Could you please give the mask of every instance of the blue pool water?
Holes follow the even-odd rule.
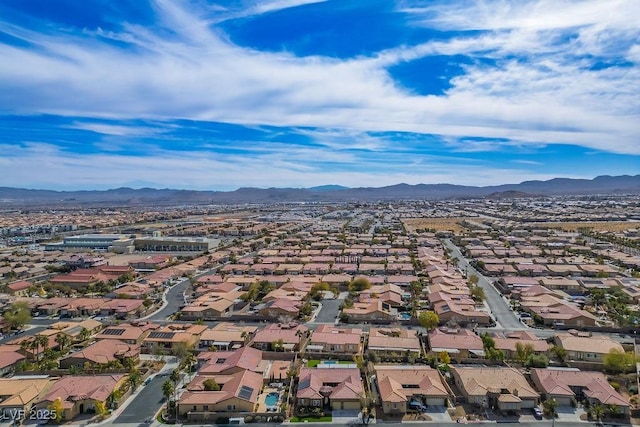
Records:
[[[404,312],[399,314],[399,317],[404,320],[410,320],[412,317],[413,316],[409,313]]]
[[[322,364],[326,365],[330,365],[338,363],[334,360],[329,360],[327,361],[323,361]]]
[[[272,392],[268,393],[265,399],[265,404],[268,406],[276,406],[278,402],[279,397],[279,393],[277,392]]]

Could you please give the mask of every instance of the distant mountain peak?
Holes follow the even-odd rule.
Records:
[[[404,183],[383,187],[350,188],[337,185],[326,185],[307,188],[266,188],[245,187],[232,191],[207,191],[145,188],[135,189],[125,187],[102,191],[89,190],[73,191],[38,190],[0,187],[0,206],[17,205],[32,206],[36,205],[65,204],[90,205],[137,204],[210,204],[314,202],[337,202],[367,200],[432,200],[452,198],[507,198],[558,195],[635,194],[640,194],[640,175],[625,176],[602,176],[591,179],[556,178],[545,181],[525,181],[518,184],[509,184],[482,187],[447,184],[422,184],[412,185]]]

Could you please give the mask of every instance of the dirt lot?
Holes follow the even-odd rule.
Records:
[[[413,232],[417,229],[434,229],[437,231],[451,231],[455,233],[465,230],[465,228],[461,224],[464,220],[477,221],[478,218],[453,217],[455,218],[413,218],[403,219],[403,222],[408,232]]]
[[[526,226],[537,228],[557,228],[569,231],[575,231],[579,228],[590,228],[596,231],[605,232],[609,231],[614,232],[618,232],[630,229],[635,229],[640,227],[640,222],[626,221],[611,221],[609,222],[604,221],[600,222],[540,222],[523,224]]]

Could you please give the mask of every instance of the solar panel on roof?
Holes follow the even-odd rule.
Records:
[[[169,339],[174,338],[172,337],[176,334],[172,332],[161,332],[155,331],[150,333],[149,338]]]
[[[122,335],[125,331],[125,329],[107,329],[102,332],[103,335],[116,336],[118,336]]]
[[[238,394],[238,397],[245,400],[250,400],[254,390],[252,387],[244,386],[242,386]]]

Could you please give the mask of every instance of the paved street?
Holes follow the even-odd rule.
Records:
[[[177,363],[167,363],[159,373],[155,375],[148,385],[142,385],[124,409],[110,424],[137,423],[143,423],[145,420],[152,419],[164,403],[164,398],[162,390],[163,383],[168,379],[171,371],[177,367]]]
[[[468,261],[461,253],[458,247],[453,244],[448,238],[444,242],[447,248],[451,249],[451,256],[458,259],[458,265],[461,270],[467,272],[467,276],[474,274],[479,278],[478,285],[484,290],[486,302],[490,309],[497,324],[497,328],[503,328],[509,330],[524,330],[529,328],[522,324],[518,318],[505,301],[500,293],[495,288],[487,278],[482,275],[470,265]]]
[[[309,323],[314,323],[318,324],[327,323],[334,324],[335,320],[339,316],[339,311],[340,304],[344,301],[339,299],[326,299],[321,302],[322,306],[319,312],[314,321]]]
[[[184,291],[189,285],[189,279],[186,279],[171,288],[167,291],[165,296],[167,303],[165,306],[147,318],[149,320],[163,320],[180,310],[180,308],[184,303]]]

